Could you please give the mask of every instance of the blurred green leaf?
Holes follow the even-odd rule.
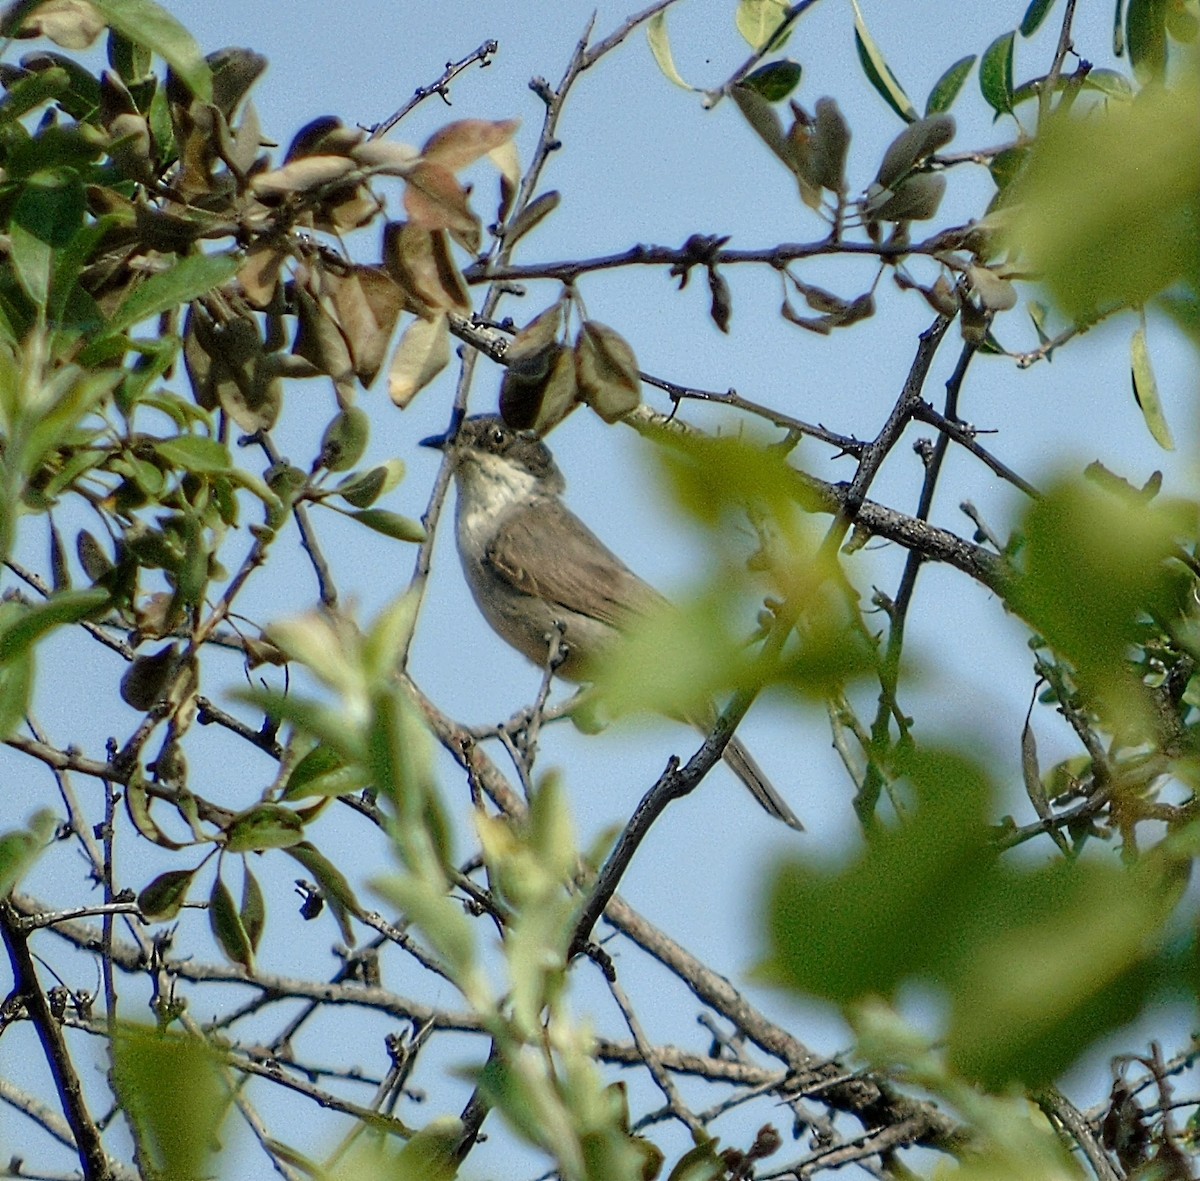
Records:
[[[772,39],[773,35],[782,23],[789,9],[788,0],[739,0],[734,21],[739,31],[754,52],[776,50],[786,44],[788,33],[781,37]]]
[[[1078,322],[1086,322],[1119,306],[1142,306],[1183,278],[1194,286],[1200,282],[1200,136],[1196,136],[1195,113],[1200,107],[1200,73],[1189,71],[1174,86],[1146,89],[1135,101],[1092,112],[1086,120],[1067,116],[1050,121],[1035,143],[1020,183],[1016,207],[1004,240],[1020,250],[1029,267],[1040,274],[1063,311]]]
[[[163,1181],[191,1181],[210,1174],[209,1159],[215,1145],[220,1142],[219,1129],[230,1103],[220,1074],[220,1057],[199,1037],[176,1035],[146,1027],[121,1026],[112,1040],[112,1079],[122,1111],[137,1129],[139,1148],[149,1156],[141,1165]]]
[[[40,638],[55,628],[93,617],[101,613],[110,603],[109,593],[104,588],[90,588],[83,590],[58,592],[43,602],[14,613],[0,617],[0,666],[26,654]]]
[[[982,95],[998,116],[1013,111],[1013,53],[1015,32],[1008,32],[995,39],[985,51],[980,62],[979,81]]]
[[[0,899],[6,898],[44,851],[55,829],[57,822],[54,814],[46,810],[40,810],[32,816],[26,829],[9,831],[0,836]]]
[[[976,60],[976,55],[972,54],[960,59],[949,67],[936,82],[931,90],[926,103],[925,115],[928,116],[948,111],[953,104],[966,81]]]
[[[1076,669],[1081,684],[1114,723],[1136,726],[1143,693],[1127,659],[1128,646],[1136,641],[1138,622],[1147,612],[1162,618],[1174,615],[1174,577],[1168,560],[1175,550],[1177,538],[1196,534],[1196,510],[1180,503],[1130,501],[1084,482],[1060,482],[1029,508],[1021,527],[1025,542],[1020,555],[1021,574],[1009,590],[1009,603]]]
[[[1131,376],[1134,395],[1151,435],[1162,449],[1169,451],[1175,449],[1172,433],[1164,415],[1152,364],[1147,345],[1145,324],[1136,329],[1131,340]]]
[[[1128,0],[1126,15],[1126,39],[1131,63],[1139,80],[1143,83],[1162,78],[1166,69],[1167,54],[1166,23],[1168,0]]]
[[[1006,871],[983,904],[989,919],[986,932],[950,982],[952,1001],[948,1048],[953,1067],[991,1089],[1001,1089],[1016,1081],[1031,1089],[1046,1085],[1062,1074],[1100,1035],[1133,1020],[1154,988],[1167,982],[1165,970],[1153,955],[1165,921],[1186,880],[1157,879],[1153,863],[1132,869],[1075,861],[1063,861],[1032,872]]]
[[[918,118],[917,112],[904,90],[896,79],[868,29],[857,0],[851,0],[854,13],[856,49],[863,69],[870,83],[899,116],[910,123]]]
[[[772,879],[767,905],[768,953],[758,977],[845,1005],[871,993],[889,996],[911,976],[944,977],[947,965],[964,952],[964,940],[995,875],[995,854],[990,850],[984,821],[994,790],[979,766],[952,754],[911,752],[903,765],[917,802],[909,820],[894,829],[879,827],[870,835],[866,849],[842,870],[817,869],[796,858],[784,863]]]

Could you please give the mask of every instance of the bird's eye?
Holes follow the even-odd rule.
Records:
[[[491,429],[491,440],[493,444],[498,447],[504,443],[506,439],[506,433],[503,427],[497,425]]]

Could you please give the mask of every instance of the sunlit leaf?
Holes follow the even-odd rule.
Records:
[[[405,330],[395,351],[388,375],[389,395],[394,404],[401,408],[406,407],[417,393],[431,382],[449,364],[450,354],[448,318],[445,314],[437,314],[428,319],[416,318]]]
[[[1136,329],[1131,340],[1131,373],[1134,396],[1152,436],[1162,449],[1170,451],[1174,449],[1173,437],[1164,415],[1153,368],[1147,345],[1145,325]]]
[[[772,36],[781,25],[789,9],[788,0],[739,0],[735,20],[739,32],[754,51],[781,48],[787,38],[772,40]]]
[[[860,62],[869,81],[875,89],[901,118],[911,122],[918,117],[916,109],[895,77],[869,31],[857,0],[851,0],[855,22],[855,42]]]
[[[272,848],[285,848],[303,839],[304,835],[303,821],[293,810],[274,803],[264,803],[256,806],[241,814],[232,821],[226,831],[225,850],[230,853],[241,853]]]
[[[195,97],[205,101],[212,99],[212,75],[209,65],[190,33],[171,13],[152,0],[91,0],[109,25],[137,44],[142,45],[163,58],[187,85]]]
[[[654,14],[647,23],[646,27],[648,43],[655,60],[663,74],[673,83],[683,89],[693,91],[697,89],[686,82],[679,73],[673,60],[666,23],[666,13],[665,9]]]

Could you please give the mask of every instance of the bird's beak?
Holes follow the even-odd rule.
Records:
[[[456,436],[465,416],[461,410],[455,410],[452,416],[451,422],[444,434],[431,436],[420,440],[419,445],[439,450],[444,452],[449,450]]]

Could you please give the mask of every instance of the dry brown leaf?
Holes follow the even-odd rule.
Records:
[[[358,168],[354,161],[344,156],[327,155],[303,156],[272,171],[259,174],[251,182],[251,190],[259,199],[267,202],[280,200],[294,193],[305,192],[344,178]]]
[[[97,9],[87,0],[46,0],[22,23],[20,36],[45,36],[61,47],[73,51],[89,48],[106,26],[106,22]]]
[[[237,278],[248,301],[257,308],[262,309],[269,305],[274,295],[282,267],[287,255],[277,244],[259,242],[249,250]]]
[[[416,309],[452,309],[466,312],[470,309],[470,300],[460,274],[452,260],[444,231],[433,232],[413,223],[392,222],[385,226],[383,260],[388,273],[408,296]]]
[[[391,334],[405,301],[403,292],[386,274],[375,268],[360,266],[341,277],[332,290],[332,297],[341,327],[346,336],[357,376],[365,388],[371,385],[383,363]]]
[[[641,380],[636,357],[629,343],[612,329],[598,322],[586,321],[580,329],[574,351],[579,386],[582,397],[607,423],[617,422],[640,404]]]
[[[478,218],[469,206],[468,195],[449,170],[439,164],[423,161],[412,169],[406,177],[404,204],[412,221],[428,230],[447,230],[457,242],[472,253],[478,252],[481,240],[481,226]]]
[[[427,140],[421,151],[422,158],[454,172],[511,141],[520,124],[519,120],[490,121],[470,119],[452,123],[436,132]]]

